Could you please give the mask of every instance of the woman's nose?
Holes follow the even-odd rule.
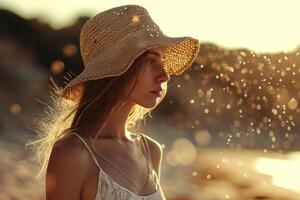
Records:
[[[166,70],[161,70],[161,72],[158,77],[157,80],[160,82],[166,82],[170,80],[170,75],[169,74],[164,71]]]

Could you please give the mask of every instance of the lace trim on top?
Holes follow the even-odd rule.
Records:
[[[162,193],[160,185],[158,181],[156,171],[152,169],[152,173],[154,173],[155,179],[155,181],[156,191],[151,194],[147,195],[140,195],[133,192],[118,183],[101,168],[95,156],[84,139],[80,138],[82,137],[77,134],[78,133],[70,132],[76,135],[83,143],[87,148],[91,155],[95,163],[99,169],[98,179],[97,192],[95,198],[95,200],[129,200],[127,199],[134,200],[166,200],[164,194]],[[100,153],[96,151],[97,155],[98,154]]]

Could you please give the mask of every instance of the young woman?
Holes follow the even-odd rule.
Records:
[[[167,83],[172,75],[178,75],[188,68],[194,60],[200,48],[198,40],[190,37],[169,37],[163,34],[151,18],[145,8],[137,5],[126,5],[107,10],[98,14],[86,22],[80,31],[80,49],[85,69],[63,89],[57,88],[58,98],[54,99],[55,105],[45,120],[41,124],[39,139],[31,143],[37,146],[36,151],[37,157],[41,164],[39,175],[46,173],[46,200],[53,200],[109,200],[125,200],[129,199],[162,200],[165,196],[160,185],[162,150],[160,143],[140,131],[136,125],[162,101],[167,92]]]

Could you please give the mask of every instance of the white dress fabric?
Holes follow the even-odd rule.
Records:
[[[155,180],[156,188],[157,188],[155,192],[149,195],[139,195],[122,186],[112,179],[100,166],[95,156],[89,146],[83,138],[76,133],[72,132],[70,133],[72,133],[78,137],[83,143],[86,147],[90,153],[95,163],[98,167],[99,169],[97,193],[96,194],[95,200],[166,200],[158,180],[157,177],[155,170],[153,170],[155,174]]]

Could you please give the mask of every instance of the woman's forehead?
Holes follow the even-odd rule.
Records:
[[[165,47],[156,47],[154,48],[149,48],[146,52],[146,54],[153,54],[159,57],[163,57],[164,55]]]
[[[158,46],[160,47],[149,48],[149,50],[160,52],[164,52],[166,48],[166,46]]]

